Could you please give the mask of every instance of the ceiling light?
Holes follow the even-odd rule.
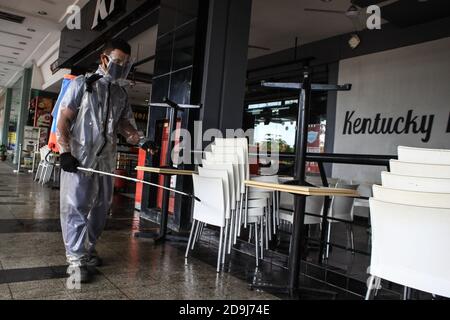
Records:
[[[38,11],[38,14],[41,15],[46,16],[48,13],[45,11]]]
[[[32,32],[36,32],[36,30],[32,28],[27,28],[27,31]]]
[[[361,41],[361,40],[357,34],[352,34],[351,38],[349,39],[348,43],[350,47],[350,48],[355,49],[360,45]]]

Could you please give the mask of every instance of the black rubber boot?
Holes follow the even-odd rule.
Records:
[[[94,255],[90,257],[87,263],[87,266],[92,268],[93,267],[99,267],[103,265],[103,262],[101,258],[97,255]]]
[[[87,283],[91,282],[92,278],[91,274],[89,271],[87,266],[69,266],[67,269],[67,274],[70,276],[75,276],[74,280],[76,281],[76,276],[79,271],[79,279],[80,283]]]

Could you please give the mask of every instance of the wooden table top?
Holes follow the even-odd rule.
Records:
[[[166,175],[173,175],[186,176],[190,176],[197,172],[189,170],[184,170],[173,168],[165,168],[147,167],[137,166],[136,169],[137,171],[141,171]]]
[[[295,194],[309,196],[332,196],[355,197],[360,197],[359,193],[355,190],[336,188],[313,187],[303,186],[290,185],[270,183],[255,181],[248,180],[244,182],[246,186],[251,187],[268,190],[275,191],[285,192]]]

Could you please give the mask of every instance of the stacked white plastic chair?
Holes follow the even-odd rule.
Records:
[[[227,244],[226,249],[223,251],[222,262],[225,262],[225,253],[231,254],[232,247],[237,243],[237,239],[241,234],[241,230],[249,227],[249,241],[254,237],[255,247],[256,264],[258,265],[258,260],[264,258],[264,250],[268,248],[268,244],[276,230],[277,223],[279,223],[278,210],[278,201],[276,193],[269,192],[262,190],[246,188],[245,181],[251,179],[250,175],[248,142],[246,138],[240,138],[226,139],[216,138],[210,150],[204,152],[204,157],[201,168],[213,170],[223,170],[227,171],[229,178],[229,215],[225,219],[225,231],[224,240]],[[276,183],[279,181],[276,175],[272,177],[261,177],[256,179],[267,180]],[[202,227],[200,227],[198,232],[194,230],[194,238],[191,248],[201,233]],[[203,176],[205,172],[204,170],[199,170],[199,175]]]
[[[199,167],[199,174],[194,177],[194,193],[199,198],[206,197],[206,204],[202,203],[197,203],[194,207],[194,221],[191,233],[189,245],[186,252],[186,258],[190,249],[193,249],[195,244],[201,236],[204,225],[211,225],[221,227],[221,234],[219,246],[218,269],[218,273],[220,269],[220,262],[224,263],[226,253],[230,254],[232,247],[236,243],[241,231],[240,227],[244,220],[243,213],[245,194],[245,186],[244,181],[249,178],[248,144],[246,138],[238,139],[217,139],[209,152],[205,150],[202,162],[202,167]],[[223,222],[223,230],[221,225],[207,222],[204,214],[207,210],[209,201],[216,196],[215,192],[221,192],[225,203],[222,214]],[[209,179],[218,179],[222,181],[224,190],[214,189],[206,190],[203,184],[211,184]],[[213,215],[219,214],[219,210],[210,209],[214,211]],[[258,248],[256,248],[256,255],[258,260]],[[201,179],[206,177],[206,181]]]
[[[217,272],[220,272],[220,268],[222,260],[222,255],[225,248],[225,233],[227,213],[229,206],[226,189],[228,186],[226,185],[224,177],[228,174],[224,170],[225,174],[220,177],[208,177],[197,175],[193,175],[193,184],[196,197],[200,199],[200,201],[195,201],[192,227],[186,251],[186,259],[188,256],[189,250],[194,248],[194,246],[200,237],[203,228],[205,224],[215,226],[220,228],[219,249],[217,263]]]
[[[58,165],[56,163],[56,157],[48,146],[43,146],[45,147],[40,148],[40,160],[34,180],[38,182],[43,185],[49,182],[52,176],[56,182],[56,170],[55,170]]]
[[[372,249],[369,284],[366,299],[370,299],[373,290],[379,290],[382,279],[405,286],[404,299],[409,297],[410,288],[450,298],[450,251],[448,247],[450,239],[450,150],[440,150],[402,147],[398,147],[399,160],[392,160],[390,164],[391,172],[382,172],[382,186],[373,186],[373,196],[370,200],[372,235]]]

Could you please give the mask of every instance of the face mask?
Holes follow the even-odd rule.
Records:
[[[120,63],[114,62],[114,61],[110,56],[109,58],[110,60],[107,67],[106,77],[113,83],[118,83],[116,84],[122,85],[126,84],[128,75],[130,71],[133,64],[131,61]]]

